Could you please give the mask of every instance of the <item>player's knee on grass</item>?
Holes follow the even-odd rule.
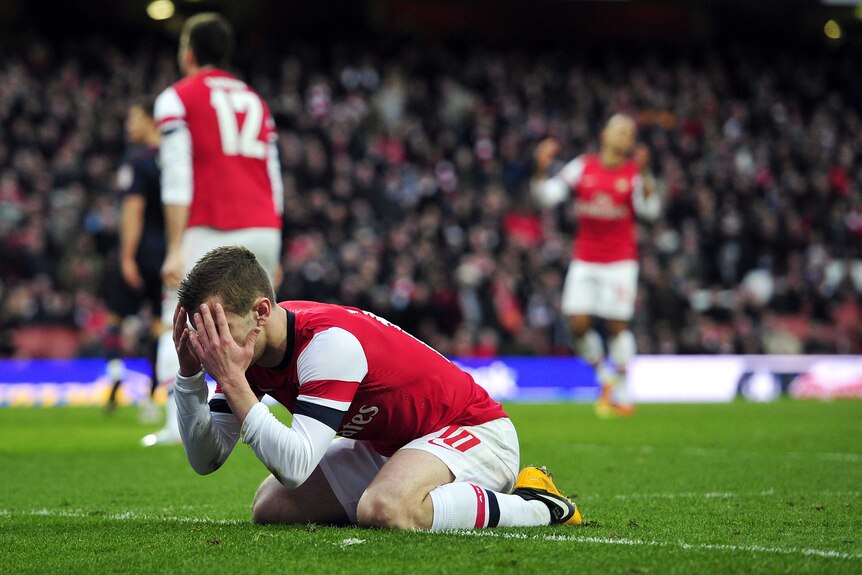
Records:
[[[260,486],[254,497],[251,508],[252,522],[259,524],[269,524],[278,522],[276,509],[280,509],[281,505],[275,496],[276,488],[281,486],[274,477],[270,476]]]
[[[360,526],[369,527],[400,529],[421,529],[431,527],[422,523],[419,511],[420,503],[402,497],[397,494],[387,493],[380,490],[369,489],[364,492],[357,506],[357,522]]]
[[[300,511],[294,507],[292,493],[283,486],[274,476],[270,476],[264,480],[256,493],[252,503],[251,512],[253,522],[259,524],[287,524],[303,520],[298,517]]]

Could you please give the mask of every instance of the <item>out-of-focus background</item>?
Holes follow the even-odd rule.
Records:
[[[518,362],[571,356],[559,302],[575,219],[570,209],[542,213],[531,201],[528,187],[535,144],[549,134],[565,142],[564,158],[595,149],[602,124],[613,112],[631,113],[638,121],[640,139],[650,146],[664,208],[658,222],[640,228],[641,277],[633,329],[642,358],[632,367],[633,389],[649,400],[648,386],[678,375],[680,389],[721,372],[725,395],[754,388],[753,397],[768,398],[792,388],[846,395],[862,394],[862,150],[862,7],[844,0],[586,1],[450,1],[438,0],[292,1],[92,0],[65,4],[6,0],[0,3],[0,356],[10,358],[92,358],[93,373],[101,373],[108,320],[106,297],[117,262],[118,195],[115,176],[126,145],[123,124],[130,101],[158,93],[177,79],[176,38],[185,18],[200,11],[220,11],[235,24],[239,42],[233,70],[266,98],[277,122],[285,189],[284,280],[277,290],[280,298],[330,301],[369,309],[477,370],[504,398],[517,383]],[[5,362],[3,384],[60,376],[54,364]],[[135,344],[147,324],[146,314],[125,332],[131,356],[144,354]],[[32,402],[10,392],[0,403]],[[556,376],[553,371],[534,376],[540,383]],[[50,375],[32,377],[37,365]]]

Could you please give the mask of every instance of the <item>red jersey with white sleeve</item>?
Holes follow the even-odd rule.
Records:
[[[606,263],[637,259],[636,218],[633,195],[643,193],[643,182],[638,165],[630,159],[616,167],[605,167],[597,154],[586,154],[576,158],[562,169],[558,175],[570,189],[578,222],[578,230],[573,243],[572,257],[578,260],[595,263]]]
[[[387,457],[413,440],[451,425],[472,426],[507,416],[500,405],[465,372],[429,346],[387,321],[371,313],[354,308],[304,301],[288,301],[280,304],[293,318],[293,345],[279,370],[253,365],[245,375],[258,395],[269,394],[294,414],[309,417],[323,423],[343,437],[369,441],[376,451]]]
[[[206,226],[220,230],[232,230],[248,228],[281,228],[281,215],[283,208],[283,195],[274,121],[266,104],[261,97],[242,81],[224,71],[214,68],[207,68],[178,82],[161,93],[155,102],[155,118],[163,134],[160,150],[163,204],[189,205],[188,227]]]
[[[269,368],[253,365],[245,372],[246,380],[259,398],[268,393],[291,411],[294,417],[289,427],[280,422],[261,401],[250,409],[240,425],[219,385],[210,399],[203,371],[189,378],[178,374],[174,388],[180,434],[189,462],[198,473],[206,474],[220,468],[241,438],[281,483],[290,489],[302,484],[319,464],[336,435],[366,441],[379,453],[388,457],[411,441],[450,426],[473,426],[508,417],[501,407],[467,374],[433,349],[382,318],[359,309],[305,301],[281,302],[287,318],[287,342],[285,355],[279,366]]]

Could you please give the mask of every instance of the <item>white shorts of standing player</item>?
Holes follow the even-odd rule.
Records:
[[[238,230],[224,231],[206,227],[188,228],[184,233],[182,244],[183,255],[187,273],[206,253],[218,247],[236,245],[244,246],[254,253],[257,258],[273,279],[279,266],[281,249],[281,231],[273,228],[250,228]],[[159,383],[168,389],[165,426],[160,430],[141,439],[141,443],[145,446],[180,443],[180,438],[176,414],[176,406],[173,396],[173,384],[179,365],[170,327],[178,300],[176,290],[166,288],[163,292],[162,311],[162,322],[168,327],[159,338],[156,363],[156,373]]]
[[[596,263],[573,260],[570,265],[564,283],[561,305],[561,312],[567,316],[584,315],[613,320],[629,322],[633,316],[636,301],[639,266],[636,261],[630,260],[607,263]],[[608,353],[613,369],[604,362],[604,352],[601,339],[595,330],[591,330],[574,344],[580,356],[597,367],[597,376],[604,385],[610,382],[616,383],[614,402],[622,404],[628,403],[625,393],[624,376],[627,366],[636,353],[636,346],[633,334],[627,329],[610,338],[607,343]]]

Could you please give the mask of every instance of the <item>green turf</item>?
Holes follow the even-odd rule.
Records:
[[[625,420],[597,420],[588,405],[507,405],[521,436],[522,463],[545,464],[555,472],[558,486],[576,496],[587,523],[579,528],[502,529],[468,533],[432,534],[312,527],[261,527],[249,523],[249,503],[266,471],[246,446],[239,446],[223,469],[201,478],[187,466],[181,447],[138,448],[137,440],[152,429],[137,424],[134,408],[123,408],[109,418],[96,408],[0,409],[0,573],[501,573],[862,573],[862,401],[824,403],[783,401],[772,404],[641,406],[636,417]]]

